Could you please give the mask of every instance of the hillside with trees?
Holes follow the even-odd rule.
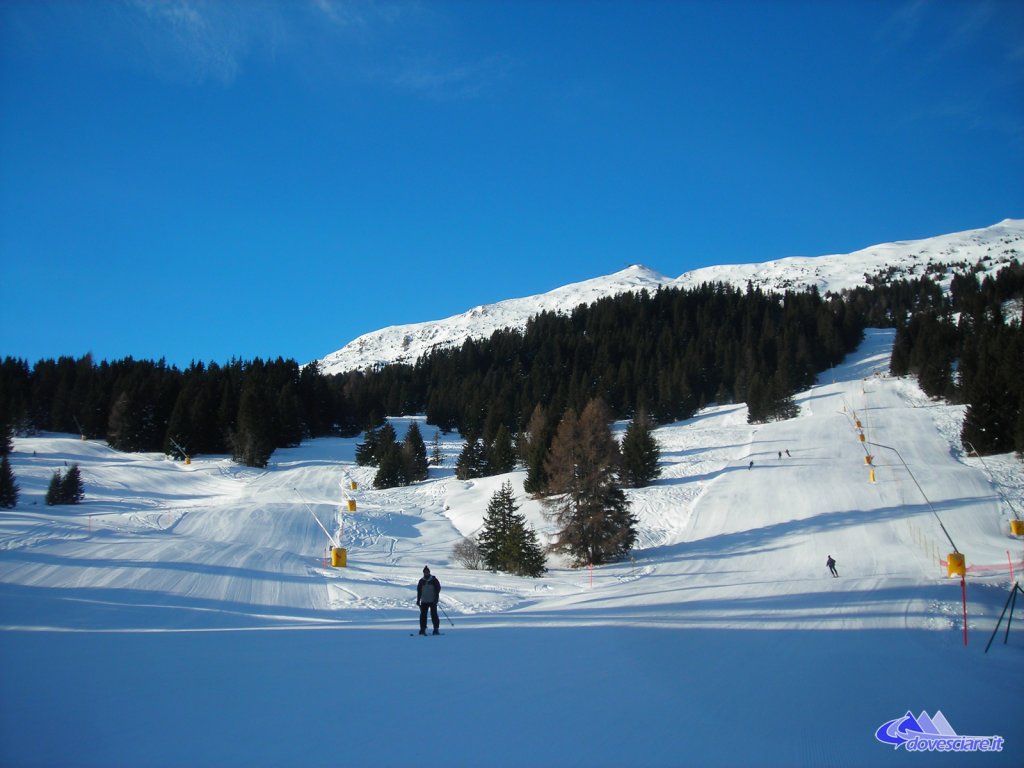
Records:
[[[892,373],[917,375],[928,394],[967,405],[963,438],[981,453],[1024,449],[1022,304],[1024,268],[1016,261],[993,277],[979,277],[981,265],[960,269],[944,292],[939,273],[908,279],[892,274],[874,276],[864,288],[821,296],[817,291],[770,293],[718,283],[617,295],[561,313],[543,311],[520,330],[506,329],[480,340],[468,339],[460,347],[435,350],[411,364],[325,376],[317,363],[301,366],[292,360],[233,360],[225,364],[194,362],[183,371],[160,360],[95,361],[90,355],[27,362],[10,356],[0,361],[0,421],[17,435],[41,431],[73,433],[106,441],[119,450],[161,452],[174,456],[229,454],[242,464],[265,466],[274,449],[326,434],[354,435],[382,424],[384,416],[425,412],[427,422],[443,431],[460,430],[470,447],[458,470],[466,476],[503,473],[516,464],[528,468],[527,492],[542,493],[548,480],[544,462],[565,413],[581,413],[593,399],[601,400],[612,419],[630,419],[643,412],[651,425],[687,418],[709,403],[747,402],[751,422],[788,418],[795,413],[792,397],[858,345],[865,327],[896,327]],[[412,435],[408,446],[396,443],[382,482],[413,482],[424,473],[422,436]]]

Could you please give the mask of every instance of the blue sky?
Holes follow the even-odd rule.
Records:
[[[1024,3],[828,0],[758,2],[487,2],[269,2],[5,0],[0,5],[0,353],[30,360],[91,352],[98,359],[165,357],[171,364],[281,356],[308,363],[381,326],[446,317],[483,303],[537,293],[640,263],[673,277],[699,266],[847,252],[881,242],[931,236],[1024,217]]]

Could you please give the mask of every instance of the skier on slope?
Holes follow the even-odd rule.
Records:
[[[438,602],[441,586],[437,578],[431,575],[429,568],[425,566],[423,570],[423,577],[419,581],[417,587],[417,598],[416,603],[420,608],[420,635],[426,635],[427,617],[427,611],[430,610],[434,636],[439,634]]]
[[[833,577],[838,577],[838,573],[836,569],[836,562],[830,554],[827,559],[826,564],[830,571]]]

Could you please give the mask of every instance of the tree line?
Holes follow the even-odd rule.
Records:
[[[688,417],[708,403],[747,401],[753,422],[788,415],[791,395],[812,383],[816,373],[838,363],[862,338],[864,324],[840,297],[823,298],[814,290],[802,293],[769,294],[752,287],[742,290],[722,284],[706,284],[697,288],[623,294],[580,306],[567,313],[544,312],[530,319],[524,329],[501,329],[485,339],[468,339],[459,347],[433,350],[411,365],[391,365],[374,372],[345,374],[351,388],[361,388],[366,399],[383,405],[386,413],[425,412],[429,424],[479,438],[484,446],[493,443],[502,425],[512,436],[525,428],[538,405],[557,416],[570,408],[580,412],[592,398],[601,398],[616,419],[625,419],[642,410],[660,424]]]
[[[530,319],[525,328],[499,330],[486,339],[469,339],[458,347],[434,350],[413,363],[325,376],[316,363],[300,367],[294,360],[233,360],[224,364],[194,362],[183,371],[161,360],[94,361],[91,355],[41,360],[33,365],[11,356],[0,361],[0,422],[21,434],[37,431],[69,432],[106,440],[115,448],[131,451],[162,451],[173,456],[229,453],[244,464],[264,467],[274,449],[323,435],[354,435],[382,424],[385,416],[425,412],[427,422],[446,432],[457,428],[474,447],[464,463],[469,474],[522,459],[535,478],[543,476],[543,458],[564,412],[580,413],[592,399],[601,399],[614,419],[629,419],[642,412],[656,424],[687,418],[709,403],[747,402],[751,422],[785,418],[794,412],[792,397],[856,347],[866,326],[897,328],[892,371],[919,375],[927,392],[969,404],[965,438],[981,451],[1024,449],[1020,371],[1021,318],[1005,317],[1006,303],[1021,297],[1021,267],[1018,261],[994,278],[978,280],[976,267],[954,276],[950,296],[944,295],[936,274],[913,280],[879,275],[857,290],[823,296],[816,291],[767,293],[748,285],[745,290],[719,283],[621,294],[562,313],[544,312]]]
[[[114,449],[136,452],[161,452],[178,457],[228,453],[246,465],[265,466],[274,448],[297,445],[302,439],[330,434],[357,434],[360,430],[339,387],[321,373],[316,363],[301,367],[292,359],[233,361],[225,365],[194,363],[183,371],[160,361],[126,359],[97,363],[90,356],[40,360],[31,369],[24,360],[7,357],[0,364],[0,420],[21,435],[41,431],[76,433],[86,438],[106,439]]]
[[[895,288],[912,293],[929,294],[929,299],[910,310],[896,312],[892,320],[896,331],[890,369],[894,375],[916,375],[924,392],[932,396],[967,405],[960,438],[967,450],[987,454],[1015,451],[1024,453],[1024,282],[1024,266],[1016,262],[998,271],[995,276],[981,276],[977,268],[953,276],[948,295],[929,285],[930,280],[902,281]]]

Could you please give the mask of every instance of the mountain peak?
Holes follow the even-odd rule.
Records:
[[[813,286],[823,293],[857,287],[866,283],[865,276],[894,268],[905,276],[919,276],[934,271],[934,265],[975,264],[984,260],[991,272],[1024,252],[1024,219],[1006,219],[990,227],[918,240],[875,245],[849,254],[811,257],[790,257],[769,262],[705,267],[670,278],[636,262],[617,272],[562,286],[546,293],[478,306],[446,319],[390,327],[361,336],[320,361],[324,373],[338,373],[396,362],[411,362],[435,348],[461,345],[466,338],[485,338],[501,328],[524,328],[529,318],[546,311],[567,312],[577,306],[626,292],[655,291],[662,287],[692,288],[706,282],[721,282],[743,288],[749,283],[767,291],[805,290]]]

